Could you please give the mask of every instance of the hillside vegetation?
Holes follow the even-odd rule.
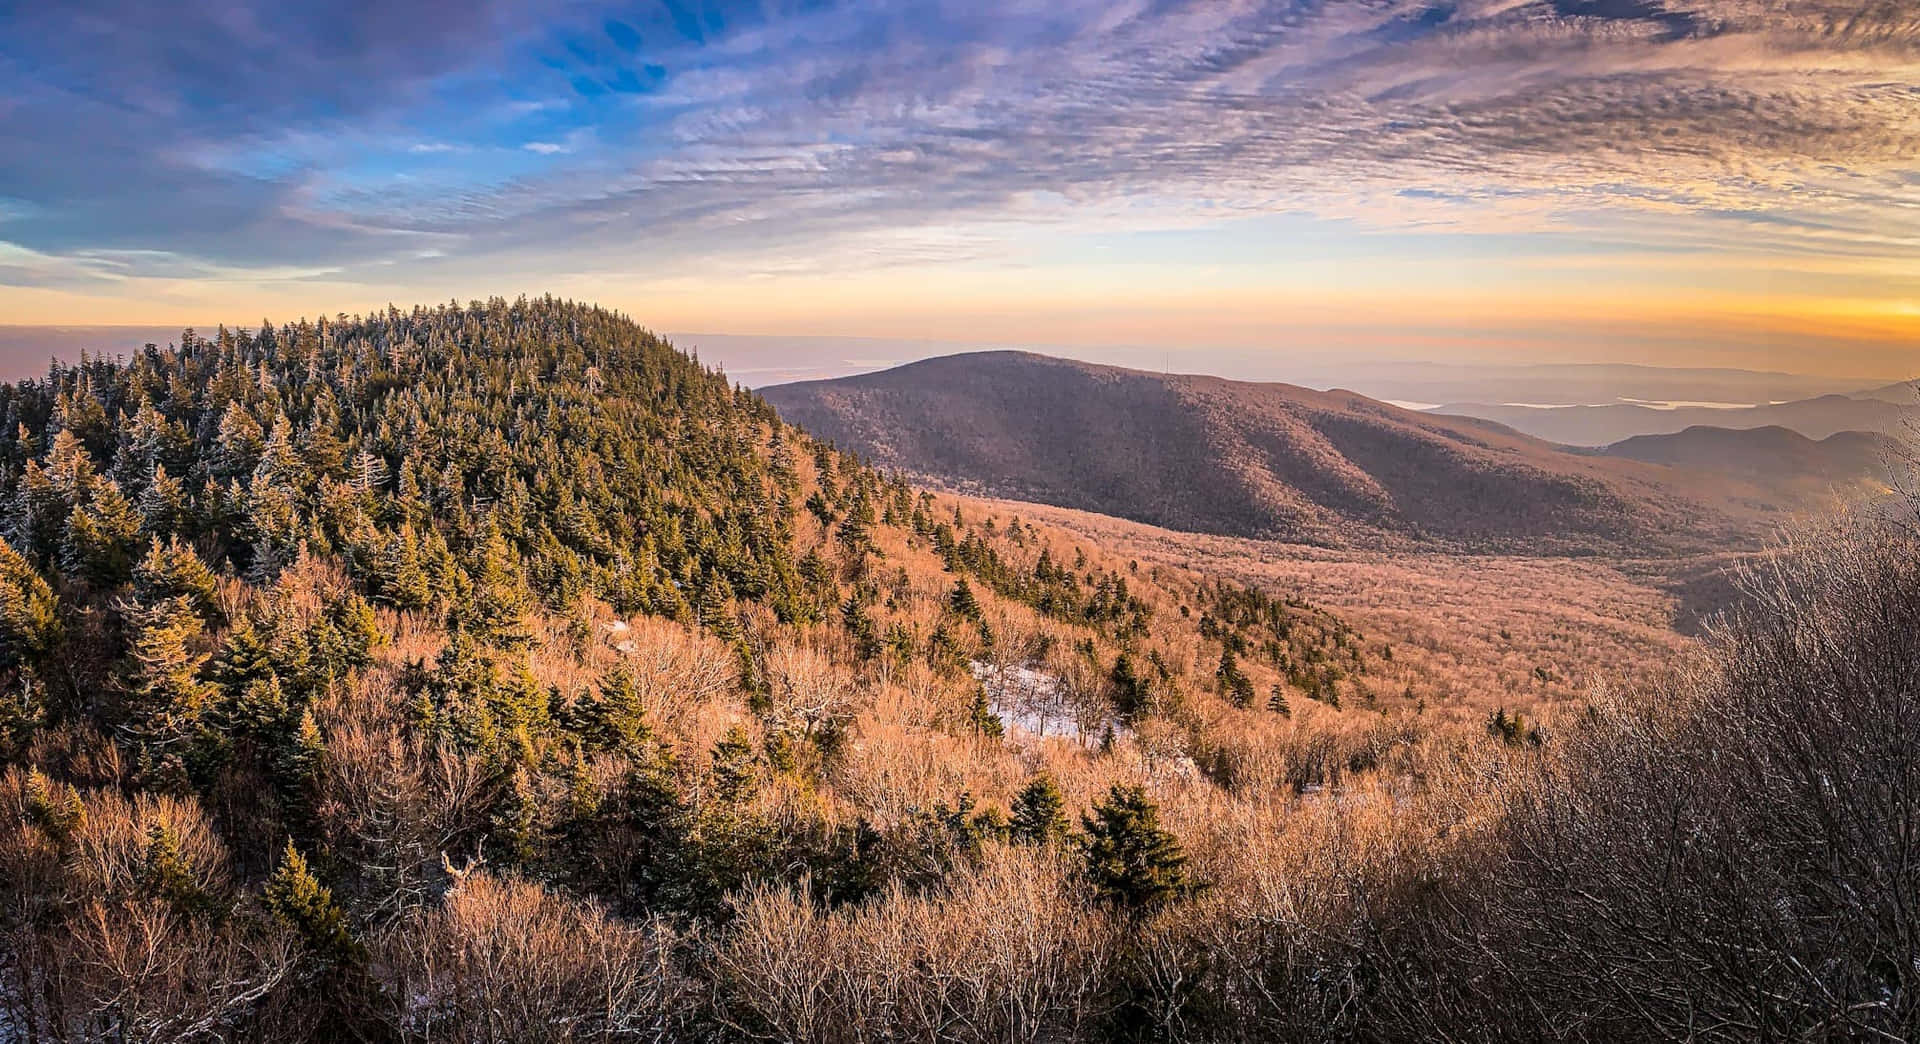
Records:
[[[923,361],[876,374],[767,388],[762,393],[788,420],[884,464],[964,489],[1114,515],[1175,529],[1336,545],[1377,542],[1489,550],[1578,551],[1691,543],[1728,522],[1702,500],[1671,485],[1663,472],[1630,462],[1572,454],[1491,423],[1416,413],[1349,393],[1128,370],[1014,352],[983,352]]]
[[[1384,688],[1409,678],[1393,645],[1300,598],[1136,560],[995,506],[922,492],[785,424],[764,403],[612,312],[524,298],[217,333],[121,360],[86,360],[5,390],[0,472],[10,506],[0,558],[0,1031],[31,1041],[341,1040],[1467,1040],[1884,1037],[1914,1022],[1915,796],[1916,550],[1878,529],[1795,555],[1713,654],[1635,699],[1600,698],[1545,721],[1518,706],[1438,722]]]

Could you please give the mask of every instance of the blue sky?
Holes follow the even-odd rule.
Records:
[[[1907,375],[1920,315],[1920,22],[1907,5],[1790,0],[1228,0],[708,3],[163,3],[0,3],[0,322],[236,322],[497,293],[554,292],[606,302],[665,329],[1048,343],[1157,343],[1201,353],[1213,348],[1674,361]]]

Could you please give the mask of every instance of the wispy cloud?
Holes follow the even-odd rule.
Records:
[[[1307,213],[1390,230],[1565,231],[1654,249],[1893,257],[1920,243],[1920,22],[1904,4],[1787,0],[1065,0],[1040,7],[1008,0],[740,5],[673,0],[643,8],[490,2],[452,18],[427,0],[337,3],[288,13],[261,0],[223,0],[182,15],[119,0],[18,7],[0,17],[1,197],[21,204],[0,214],[0,240],[69,265],[100,251],[146,251],[227,267],[324,266],[381,280],[394,259],[566,256],[615,268],[721,255],[748,256],[750,269],[967,257],[991,251],[995,224],[1064,221],[1212,223],[1255,214]]]

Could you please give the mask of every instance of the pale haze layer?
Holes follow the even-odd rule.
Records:
[[[1428,0],[854,3],[445,4],[401,1],[299,5],[219,0],[189,10],[97,0],[0,10],[0,324],[212,325],[491,295],[547,292],[605,303],[663,331],[1164,353],[1169,368],[1250,374],[1259,358],[1591,361],[1782,370],[1839,377],[1913,377],[1920,309],[1920,23],[1907,4],[1782,0]]]

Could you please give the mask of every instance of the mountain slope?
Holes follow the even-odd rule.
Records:
[[[613,996],[626,1012],[675,1007],[658,1039],[750,1040],[782,1033],[728,1034],[753,1000],[702,961],[738,940],[725,921],[797,879],[824,903],[848,904],[970,887],[1006,853],[1044,855],[1070,926],[1105,924],[1107,909],[1079,896],[1065,825],[1122,786],[1128,808],[1161,798],[1183,832],[1204,829],[1223,803],[1358,779],[1410,731],[1383,712],[1416,706],[1430,676],[1300,595],[1260,590],[1110,553],[1084,538],[909,487],[783,424],[763,402],[618,314],[543,297],[196,334],[122,359],[95,356],[0,391],[0,857],[0,930],[9,957],[0,992],[0,1026],[38,1025],[34,1039],[97,1040],[102,1018],[137,1035],[273,1040],[339,1040],[385,1024],[376,1039],[546,1040],[581,1036]],[[427,1006],[419,985],[483,947],[480,937],[515,944],[515,1023],[465,985]],[[582,990],[527,1016],[525,983],[571,959]],[[1227,852],[1230,838],[1192,833],[1197,853]],[[1234,888],[1226,869],[1195,861],[1211,886]],[[337,972],[369,989],[313,989]]]
[[[1891,436],[1859,431],[1840,432],[1817,441],[1783,427],[1773,426],[1751,429],[1696,426],[1676,434],[1635,436],[1605,448],[1606,455],[1673,467],[1706,470],[1769,481],[1799,481],[1846,483],[1866,479],[1884,479],[1890,462],[1899,459],[1900,442]]]
[[[994,494],[1101,512],[1179,529],[1333,543],[1360,537],[1422,540],[1477,547],[1582,548],[1670,536],[1703,510],[1662,487],[1656,473],[1629,462],[1571,454],[1486,421],[1419,414],[1348,393],[1119,369],[1014,352],[984,352],[928,360],[876,374],[766,388],[762,396],[788,420],[885,465]]]

